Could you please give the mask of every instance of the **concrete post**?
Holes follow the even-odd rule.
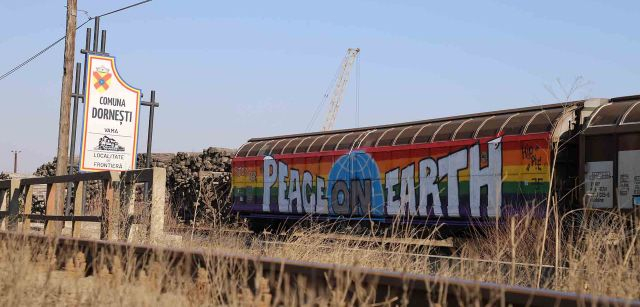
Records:
[[[16,230],[19,212],[21,191],[20,186],[20,179],[12,179],[10,186],[10,198],[8,206],[8,229],[12,231]]]
[[[162,168],[153,167],[151,199],[151,208],[150,221],[149,234],[151,242],[157,242],[163,238],[164,232],[163,230],[164,226],[164,211],[165,205],[166,183],[166,170]]]

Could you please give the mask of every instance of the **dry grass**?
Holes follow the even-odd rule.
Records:
[[[102,255],[91,265],[98,269],[94,273],[86,276],[87,264],[81,254],[69,253],[67,259],[55,259],[48,246],[34,246],[26,242],[2,241],[0,245],[0,288],[3,294],[0,298],[0,304],[4,306],[40,306],[44,305],[63,306],[95,305],[124,306],[262,306],[276,305],[285,306],[301,305],[306,306],[341,306],[372,305],[375,295],[373,286],[362,286],[356,276],[333,276],[337,279],[330,289],[319,289],[307,287],[304,279],[298,279],[294,282],[288,275],[263,277],[252,275],[246,263],[225,259],[209,260],[216,261],[207,264],[209,270],[199,269],[195,277],[178,269],[170,269],[166,259],[156,259],[144,265],[143,270],[135,270],[132,258],[114,254]],[[378,305],[389,305],[399,298],[390,298]]]
[[[187,232],[179,247],[212,249],[313,262],[345,265],[433,275],[532,287],[536,287],[632,299],[640,299],[640,258],[639,227],[630,221],[630,216],[612,212],[576,212],[560,215],[555,204],[550,205],[551,218],[546,223],[532,213],[512,218],[501,225],[456,241],[455,257],[445,257],[438,249],[403,243],[382,244],[371,242],[377,239],[413,239],[430,240],[436,237],[438,229],[424,234],[398,221],[386,230],[368,226],[345,228],[337,224],[305,222],[277,240],[272,237],[255,236],[241,231],[225,231],[221,226],[205,237]],[[153,262],[140,273],[128,268],[118,260],[111,260],[109,268],[97,262],[98,273],[85,278],[82,261],[70,259],[54,260],[46,247],[28,245],[21,242],[0,242],[0,286],[3,291],[2,305],[187,305],[255,305],[261,303],[277,305],[334,305],[349,306],[373,304],[375,295],[372,287],[361,285],[357,275],[339,276],[332,288],[320,291],[306,286],[303,279],[292,283],[285,275],[263,279],[252,276],[245,264],[226,262],[210,265],[214,270],[200,272],[195,280],[181,272],[169,271],[161,258]],[[340,232],[368,240],[356,241],[329,240],[325,234]],[[401,297],[390,297],[382,305],[403,304]],[[245,230],[246,226],[236,226],[237,230]],[[166,223],[176,223],[169,218]]]
[[[372,285],[365,286],[360,283],[357,273],[337,276],[330,289],[309,288],[304,279],[293,280],[287,276],[255,277],[244,263],[218,259],[208,265],[212,269],[199,271],[196,278],[183,272],[170,270],[164,259],[156,259],[139,271],[134,270],[125,256],[106,255],[97,259],[93,266],[98,268],[95,274],[85,276],[86,262],[75,254],[70,254],[62,259],[52,259],[49,246],[34,246],[21,242],[0,241],[0,288],[3,292],[0,301],[3,305],[117,305],[121,306],[232,305],[236,306],[273,305],[332,305],[349,306],[374,305],[376,294]],[[322,234],[335,231],[334,225],[318,224],[296,229],[296,235],[286,236],[277,241],[240,232],[217,231],[206,237],[198,237],[182,242],[183,247],[206,248],[316,262],[348,265],[529,286],[537,284],[537,256],[542,232],[542,222],[527,215],[513,220],[505,226],[459,241],[458,258],[430,258],[425,255],[435,254],[437,250],[406,244],[392,244],[385,246],[371,242],[337,241],[328,240]],[[623,216],[614,213],[578,219],[558,230],[562,241],[558,253],[553,249],[556,245],[553,239],[546,240],[542,286],[553,289],[636,299],[640,293],[640,274],[637,269],[640,258],[637,231],[630,231],[627,222]],[[382,235],[388,238],[418,238],[417,231],[396,225]],[[394,296],[375,301],[381,305],[403,305],[403,297]],[[351,233],[371,240],[371,235],[352,228]],[[560,256],[558,269],[553,266],[556,255]],[[555,233],[556,229],[551,226],[547,233]]]
[[[577,218],[567,214],[560,229],[549,224],[546,241],[541,239],[544,233],[544,222],[530,214],[514,218],[497,228],[488,229],[482,234],[475,234],[469,238],[456,240],[456,257],[438,256],[438,250],[409,244],[399,244],[382,245],[369,242],[338,241],[328,240],[320,234],[329,233],[334,225],[320,224],[295,228],[295,236],[291,235],[275,240],[252,236],[247,234],[221,231],[187,240],[183,244],[191,246],[322,263],[339,264],[426,274],[532,287],[540,287],[558,290],[633,299],[640,299],[640,246],[639,242],[640,228],[632,226],[628,215],[612,213],[591,213]],[[418,235],[417,231],[396,225],[384,234],[384,238],[425,238]],[[354,231],[353,235],[371,239],[372,235]],[[543,256],[538,254],[541,244],[545,244]],[[541,257],[543,266],[537,265]]]

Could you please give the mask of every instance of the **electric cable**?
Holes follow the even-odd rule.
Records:
[[[66,35],[60,38],[21,63],[0,76],[0,81],[11,75],[52,48],[66,38]],[[153,0],[146,0],[134,4],[111,11],[97,16],[91,17],[81,24],[76,27],[76,31],[81,28],[85,25],[90,21],[96,18],[105,16],[125,10],[151,1]]]

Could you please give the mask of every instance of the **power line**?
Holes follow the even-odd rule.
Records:
[[[126,10],[133,7],[147,3],[153,1],[151,0],[146,0],[144,1],[138,2],[112,11],[105,13],[101,15],[95,16],[94,18],[98,17],[102,17],[115,13]]]
[[[53,43],[38,52],[34,55],[23,62],[2,75],[1,77],[0,75],[0,81],[9,76],[26,65],[27,64],[41,55],[60,42],[65,39],[66,35],[57,40]],[[91,18],[86,21],[76,28],[76,30],[79,29],[91,20]]]
[[[38,57],[46,52],[59,43],[65,39],[66,35],[65,35],[43,49],[39,51],[35,54],[26,60],[10,70],[0,76],[0,82],[4,79],[28,64],[30,62],[34,60]],[[90,21],[96,18],[105,16],[125,10],[151,1],[153,0],[146,0],[131,5],[102,14],[97,16],[91,17],[81,24],[75,28],[76,30],[80,29]]]

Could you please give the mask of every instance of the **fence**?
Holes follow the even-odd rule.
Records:
[[[101,223],[100,232],[100,238],[111,240],[130,239],[136,222],[142,220],[142,225],[146,234],[153,241],[161,238],[163,234],[165,198],[166,188],[166,172],[164,168],[149,168],[122,172],[98,172],[59,176],[4,180],[0,180],[0,228],[9,230],[17,231],[21,222],[21,231],[26,233],[31,231],[31,222],[35,220],[44,221],[44,234],[55,235],[60,233],[63,222],[71,222],[71,233],[73,237],[80,237],[81,223],[86,222],[92,222]],[[102,202],[99,215],[85,215],[82,201],[85,190],[84,185],[89,181],[101,181],[103,185],[101,198]],[[74,186],[73,191],[69,188],[68,193],[73,193],[74,199],[74,206],[73,215],[56,215],[55,202],[56,184],[63,184],[68,187]],[[135,188],[137,183],[146,183],[151,185],[151,197],[148,208],[141,216],[135,213],[136,197]],[[32,214],[32,200],[33,190],[36,185],[46,185],[45,214]]]

